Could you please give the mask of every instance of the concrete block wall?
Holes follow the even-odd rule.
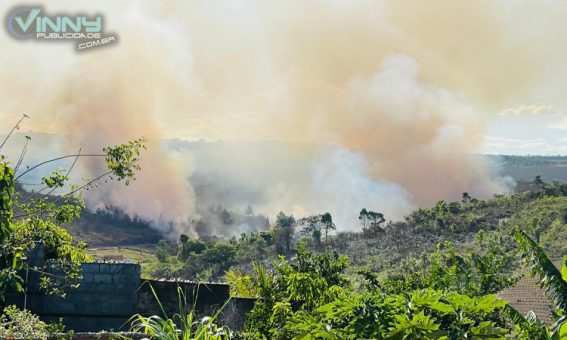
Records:
[[[47,321],[58,321],[61,317],[68,330],[92,332],[104,330],[125,331],[129,329],[128,321],[135,313],[146,316],[157,315],[163,316],[161,309],[150,287],[154,289],[168,316],[172,316],[179,312],[178,287],[183,292],[189,307],[195,306],[199,317],[213,314],[230,299],[230,287],[225,284],[217,283],[197,284],[193,282],[182,281],[140,280],[141,269],[139,264],[125,263],[83,263],[81,267],[82,279],[79,287],[66,289],[66,298],[44,295],[38,288],[39,276],[31,275],[28,281],[27,308]],[[225,307],[219,321],[234,329],[241,328],[246,313],[252,309],[255,300],[233,298]],[[23,294],[8,299],[8,304],[15,304],[22,309],[24,304]]]
[[[256,299],[252,298],[230,297],[230,286],[223,283],[199,283],[183,281],[171,281],[145,280],[139,290],[137,309],[139,314],[146,315],[162,315],[161,309],[150,287],[151,284],[168,317],[180,312],[179,307],[178,287],[180,289],[187,303],[187,308],[195,307],[196,314],[197,318],[214,315],[221,307],[222,309],[217,320],[218,324],[226,325],[234,330],[238,330],[242,329],[244,324],[246,315],[254,306]]]
[[[67,328],[80,331],[116,330],[128,328],[127,322],[130,317],[136,313],[137,291],[140,286],[140,265],[129,263],[82,263],[81,268],[82,279],[79,287],[66,289],[66,298],[53,295],[46,295],[38,290],[37,278],[34,274],[28,281],[27,308],[45,320],[50,321],[62,319]],[[23,307],[23,297],[19,296],[11,302]]]
[[[168,316],[179,313],[179,298],[178,287],[187,302],[188,307],[194,306],[198,312],[209,315],[230,299],[230,288],[227,284],[217,283],[198,283],[185,281],[145,280],[139,290],[137,309],[141,315],[162,315],[161,309],[150,287],[152,287]]]

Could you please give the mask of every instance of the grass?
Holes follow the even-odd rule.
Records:
[[[215,323],[226,304],[226,303],[212,316],[199,319],[196,315],[195,304],[190,307],[180,286],[177,290],[178,298],[179,312],[169,318],[154,289],[151,284],[146,283],[150,285],[151,290],[161,309],[163,317],[155,315],[148,317],[137,314],[130,318],[131,326],[131,331],[144,334],[149,335],[151,339],[184,340],[222,340],[231,338],[231,331],[226,327],[220,327]],[[194,297],[193,301],[198,300]]]
[[[129,261],[141,264],[142,277],[146,278],[149,277],[150,269],[155,267],[157,265],[158,261],[153,253],[154,249],[154,245],[138,245],[136,246],[112,247],[91,248],[87,249],[89,254],[93,257],[94,260],[105,261],[110,261],[114,260],[121,261]]]

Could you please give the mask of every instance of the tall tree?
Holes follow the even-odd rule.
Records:
[[[359,220],[363,221],[363,232],[371,235],[372,236],[376,236],[382,229],[382,223],[386,222],[382,213],[364,209],[363,208],[359,215]]]
[[[285,251],[289,252],[291,249],[291,245],[293,237],[294,231],[294,227],[296,222],[293,215],[287,215],[280,211],[276,218],[274,233],[278,248],[279,252]]]
[[[331,230],[336,230],[336,226],[333,222],[332,215],[328,212],[321,215],[321,220],[323,227],[325,231],[325,243],[328,244],[328,235]]]
[[[298,220],[297,223],[298,225],[302,226],[302,233],[306,236],[310,236],[317,248],[321,248],[321,231],[323,223],[322,222],[322,215],[311,215],[313,216],[304,217]]]
[[[366,208],[364,208],[360,211],[359,215],[359,219],[362,225],[363,229],[367,228],[366,227],[366,224],[368,216],[368,212]]]

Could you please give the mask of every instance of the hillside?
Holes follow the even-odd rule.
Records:
[[[159,233],[150,227],[149,223],[131,218],[117,211],[114,214],[102,211],[96,212],[85,211],[82,218],[64,227],[77,239],[86,242],[92,247],[146,244],[155,244],[162,238]],[[499,203],[491,203],[484,207],[476,209],[474,213],[462,214],[451,217],[451,224],[458,225],[461,229],[465,227],[470,229],[473,233],[466,232],[455,235],[446,235],[442,233],[424,234],[420,233],[415,236],[421,240],[412,244],[404,245],[406,238],[400,237],[400,233],[414,233],[411,231],[403,231],[406,225],[402,223],[397,230],[386,234],[386,239],[391,238],[396,241],[392,247],[400,251],[392,256],[396,258],[403,258],[409,253],[418,254],[438,242],[442,241],[447,237],[454,242],[465,243],[474,238],[474,232],[488,225],[498,224],[502,220],[510,217],[514,211],[519,214],[525,202],[517,202],[512,204],[499,196],[494,202],[507,202],[505,209],[494,207]],[[567,180],[567,157],[535,156],[498,156],[500,161],[504,161],[502,168],[503,175],[512,177],[517,180],[526,180],[531,182],[537,175],[541,175],[544,181],[549,182],[553,180]],[[337,235],[346,239],[335,241],[337,248],[346,250],[352,236],[345,236]],[[195,147],[199,146],[203,154],[207,153],[208,148],[207,144],[197,143]],[[239,216],[238,211],[228,211],[234,218]],[[255,224],[250,226],[250,230],[262,230]],[[257,219],[261,220],[267,218],[261,214],[257,214]],[[206,187],[198,187],[200,191],[206,190]],[[179,142],[181,146],[191,144]],[[421,245],[429,245],[426,249]],[[376,247],[383,247],[379,243]],[[230,224],[225,227],[230,229]]]
[[[544,181],[550,182],[554,181],[567,182],[567,156],[517,156],[503,155],[501,156],[487,156],[500,160],[502,164],[502,172],[505,176],[509,176],[518,181],[534,180],[535,176],[540,175]]]
[[[135,216],[131,217],[120,209],[115,207],[108,207],[94,211],[87,209],[83,209],[81,216],[77,219],[62,225],[71,235],[75,242],[84,242],[90,247],[113,246],[156,244],[163,236],[157,231],[151,227],[150,222],[141,219]],[[33,199],[43,199],[47,201],[57,202],[61,205],[60,196],[46,195],[25,190],[21,185],[17,185],[17,192],[23,202]]]
[[[75,240],[86,242],[90,247],[137,245],[156,244],[162,237],[161,233],[152,228],[148,222],[136,218],[132,218],[126,214],[122,213],[118,210],[99,210],[95,212],[85,210],[80,218],[64,226],[71,234]]]
[[[384,261],[397,261],[409,255],[417,255],[429,249],[437,243],[449,240],[465,247],[474,239],[478,230],[490,230],[510,219],[515,223],[537,215],[534,210],[542,209],[547,204],[557,211],[565,204],[561,198],[557,198],[554,206],[549,202],[545,203],[522,195],[511,196],[498,196],[492,200],[481,201],[473,207],[464,208],[460,201],[458,212],[452,212],[449,203],[429,209],[421,209],[407,216],[410,221],[395,223],[385,229],[384,233],[376,241],[360,242],[361,233],[339,233],[332,241],[334,247],[349,254],[356,264],[360,259],[362,266],[367,262],[361,254],[366,250],[368,256],[373,257],[373,267]],[[158,232],[151,228],[148,222],[132,218],[116,210],[92,212],[87,210],[79,220],[65,226],[76,239],[87,242],[91,247],[102,247],[147,244],[156,244],[162,237]],[[503,175],[513,177],[517,180],[528,179],[530,182],[519,182],[529,186],[537,175],[541,175],[544,181],[548,182],[556,179],[567,178],[567,157],[529,156],[498,156],[503,163],[502,168]],[[224,220],[216,216],[229,213],[234,221],[230,223],[242,224],[243,216],[238,212],[217,207],[207,212],[207,216],[214,220]],[[437,218],[436,210],[449,210],[444,215],[446,226],[440,227],[441,222],[429,223],[427,219]],[[558,253],[564,252],[567,246],[563,247],[559,241],[552,246],[546,243],[546,238],[541,238],[545,246]],[[266,221],[266,217],[260,213],[246,218],[246,220]],[[194,145],[203,148],[201,152],[205,154],[208,149],[208,144],[198,143]],[[263,230],[260,223],[256,223],[248,229],[259,231]],[[218,226],[231,229],[231,225]],[[179,143],[187,147],[191,143]],[[200,221],[199,227],[208,221]],[[565,174],[561,173],[560,169],[566,169]],[[555,176],[549,175],[555,172],[559,175]],[[431,231],[424,234],[424,230]],[[220,209],[222,213],[216,213]]]

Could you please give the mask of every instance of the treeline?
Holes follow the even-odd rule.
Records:
[[[524,156],[506,155],[499,156],[488,156],[491,157],[496,157],[500,158],[504,161],[506,166],[523,166],[546,165],[558,165],[567,164],[567,156],[559,156],[561,155],[553,156],[531,155]]]
[[[478,240],[478,233],[496,237],[507,252],[515,245],[508,232],[516,225],[522,226],[554,256],[567,247],[561,240],[567,239],[567,233],[563,228],[567,214],[567,185],[539,183],[536,179],[536,190],[506,195],[496,195],[493,199],[483,200],[475,198],[464,192],[460,201],[451,202],[440,201],[428,209],[417,209],[401,221],[388,221],[384,215],[376,211],[363,208],[359,213],[360,232],[337,232],[331,214],[327,213],[299,218],[280,212],[271,226],[262,215],[255,216],[251,208],[248,214],[234,215],[224,208],[215,210],[219,216],[230,214],[231,218],[247,218],[265,225],[258,231],[240,234],[225,242],[213,237],[197,239],[184,235],[176,242],[160,241],[156,254],[160,264],[149,269],[148,275],[160,277],[183,277],[189,279],[222,280],[226,270],[232,269],[245,273],[252,273],[252,261],[269,264],[281,255],[291,256],[300,241],[309,250],[317,252],[333,249],[349,257],[351,261],[349,272],[364,270],[390,275],[398,275],[402,262],[412,258],[418,258],[448,240],[456,250],[465,249],[480,250],[483,246]]]

